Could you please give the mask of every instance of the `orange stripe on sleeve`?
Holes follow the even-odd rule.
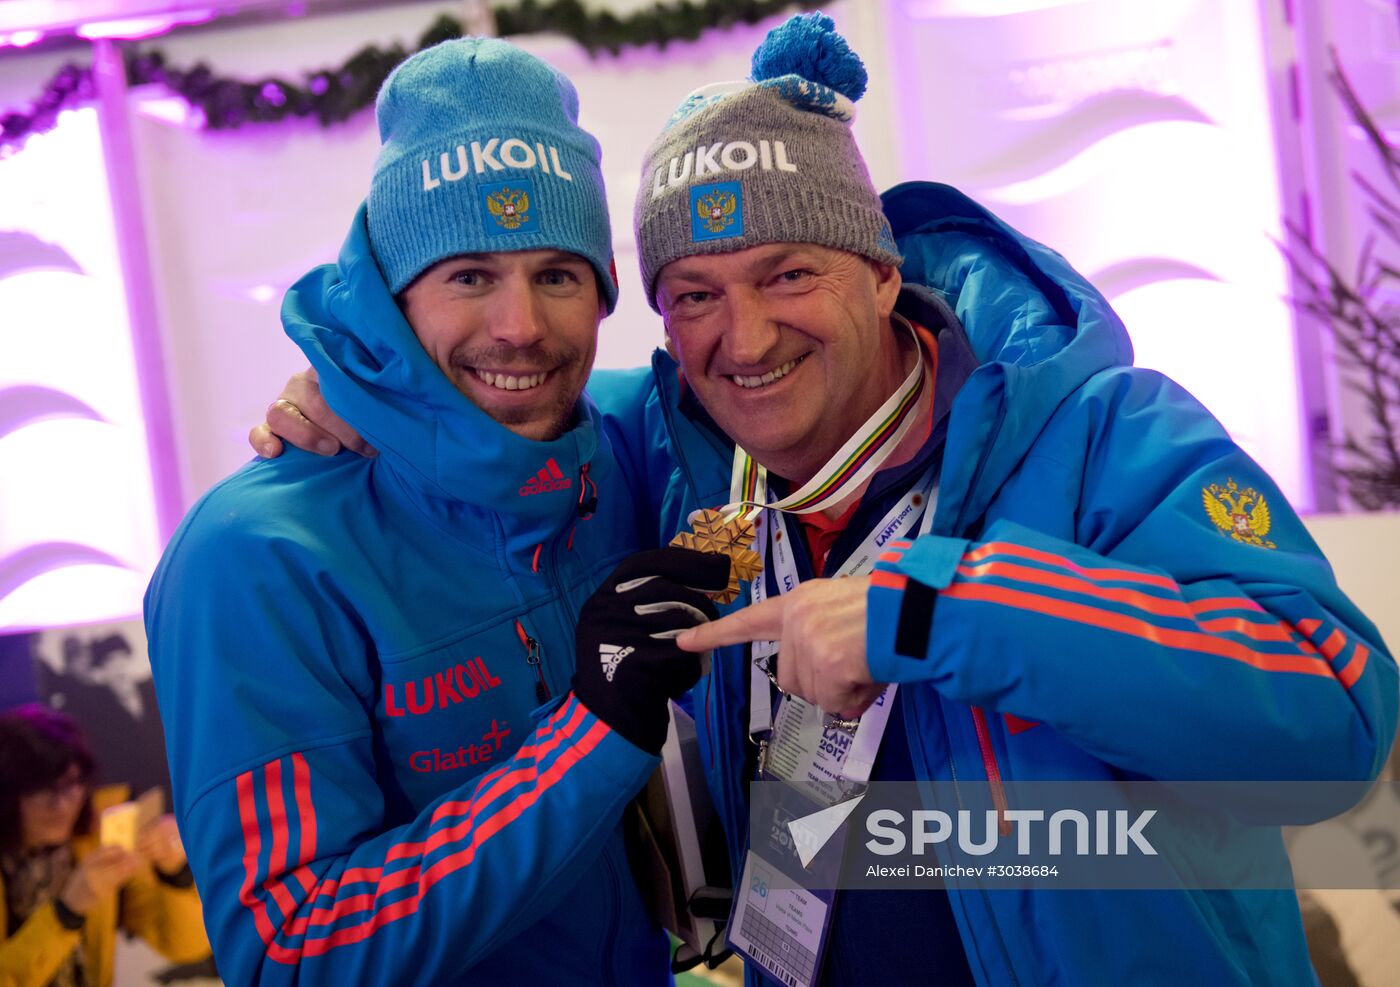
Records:
[[[1335,659],[1344,649],[1347,643],[1345,635],[1338,629],[1334,630],[1319,647],[1323,655],[1329,659]]]
[[[243,858],[245,873],[239,893],[239,901],[251,911],[259,937],[267,944],[271,944],[276,932],[267,915],[264,902],[255,894],[256,876],[261,846],[261,838],[256,814],[253,777],[252,772],[244,772],[238,776],[236,783],[240,820],[244,842],[244,853]]]
[[[990,602],[1064,619],[1086,625],[1129,635],[1170,647],[1232,659],[1265,671],[1289,672],[1334,677],[1330,666],[1319,658],[1306,655],[1277,655],[1258,652],[1240,643],[1192,631],[1166,629],[1136,618],[1082,604],[1059,600],[1023,591],[977,583],[958,583],[942,591],[940,596],[979,602]]]
[[[543,748],[544,744],[562,742],[580,719],[576,712],[581,706],[576,700],[562,704],[549,719],[537,729],[535,742],[522,747],[512,756],[512,760],[483,776],[475,786],[472,800],[458,800],[441,804],[433,814],[432,824],[449,816],[483,810],[490,800],[481,795],[522,759],[541,755],[554,747]],[[341,886],[359,883],[379,882],[374,895],[388,889],[383,883],[402,871],[393,873],[384,879],[383,866],[347,868],[338,879],[324,879],[316,886],[315,897],[335,896]],[[430,841],[396,843],[386,852],[384,864],[420,856],[430,848]],[[555,728],[564,714],[573,710],[576,715],[565,729],[566,736],[557,740],[554,735]],[[366,892],[351,897],[355,900],[365,898]],[[372,894],[362,907],[368,907],[373,898]],[[324,909],[313,910],[313,916],[320,914]],[[491,798],[500,793],[500,789],[493,791]]]
[[[434,811],[433,822],[455,815],[468,813],[494,798],[509,787],[508,775],[520,773],[519,762],[529,759],[539,760],[569,738],[586,716],[588,712],[583,704],[574,699],[561,705],[548,722],[548,728],[537,731],[534,742],[519,748],[509,761],[482,778],[474,787],[471,800],[445,801]],[[564,713],[571,714],[563,725],[559,727],[559,722]]]
[[[301,866],[292,875],[301,887],[304,893],[309,895],[316,889],[316,881],[314,873],[307,866]]]
[[[1177,583],[1168,578],[1138,571],[1109,568],[1089,568],[1081,566],[1061,556],[1012,543],[990,542],[964,554],[964,562],[977,563],[992,555],[1010,555],[1062,567],[1088,578],[1134,582],[1155,586],[1176,592],[1180,590]]]
[[[993,561],[973,566],[959,566],[957,573],[970,578],[994,576],[1087,595],[1131,606],[1152,615],[1188,620],[1210,632],[1234,632],[1255,640],[1288,643],[1305,651],[1314,650],[1307,643],[1295,637],[1290,626],[1278,621],[1271,624],[1261,624],[1233,617],[1223,617],[1197,622],[1197,609],[1177,598],[1164,598],[1121,587],[1103,587],[1083,579],[1014,563]],[[1238,609],[1249,602],[1245,597],[1231,601],[1231,608]],[[1223,609],[1218,606],[1209,606],[1206,610]]]
[[[426,891],[439,880],[471,863],[478,848],[492,836],[497,834],[529,808],[575,764],[595,748],[610,731],[602,721],[596,721],[583,737],[540,776],[535,787],[519,794],[516,798],[486,819],[475,829],[469,845],[435,862],[429,870],[420,874],[417,867],[406,869],[415,875],[418,885],[417,893],[384,906],[359,924],[338,930],[323,938],[304,940],[299,949],[289,949],[273,944],[268,953],[282,962],[295,963],[303,956],[320,955],[339,945],[362,941],[388,923],[416,912]],[[342,909],[342,901],[337,901],[331,911],[331,922],[345,913],[360,910],[356,908]],[[303,919],[294,924],[293,932],[302,932],[308,923]],[[411,882],[404,879],[395,885],[400,886]]]
[[[301,753],[292,754],[294,786],[300,832],[300,847],[297,862],[299,866],[306,864],[315,858],[317,837],[315,812],[310,793],[309,765]]]
[[[902,591],[907,587],[908,577],[902,574],[886,572],[880,569],[870,574],[871,586]]]
[[[1364,671],[1369,655],[1368,649],[1358,642],[1354,655],[1348,663],[1338,674],[1339,681],[1348,689],[1352,688]]]
[[[282,790],[282,765],[280,759],[267,763],[264,769],[264,781],[272,839],[269,866],[269,871],[279,873],[284,869],[288,842],[288,826]]]
[[[1206,598],[1186,602],[1193,613],[1198,614],[1217,610],[1242,609],[1257,612],[1264,612],[1264,607],[1248,597],[1219,597],[1217,598]],[[1300,624],[1299,628],[1305,635],[1310,633]]]
[[[270,874],[261,887],[270,893],[285,918],[296,912],[296,902],[280,878],[287,868],[287,850],[289,842],[289,830],[285,802],[282,789],[282,763],[280,759],[268,763],[264,769],[264,778],[272,840],[268,869]]]
[[[463,821],[435,832],[424,842],[397,844],[386,853],[385,862],[421,855],[469,835],[473,838],[467,849],[473,848],[515,818],[599,742],[610,730],[603,722],[596,720],[592,728],[541,775],[537,766],[519,767],[507,773],[505,764],[493,774],[495,780],[484,793],[470,801],[454,803],[469,814]],[[274,944],[268,952],[283,957],[278,961],[295,963],[301,955],[316,955],[332,947],[313,947],[315,943],[339,944],[343,934],[373,923],[374,928],[415,911],[423,892],[437,879],[426,880],[417,863],[385,875],[382,867],[347,869],[337,881],[323,881],[316,890],[316,897],[337,893],[340,887],[356,883],[375,882],[373,889],[337,898],[327,907],[319,907],[284,924],[285,933],[303,935],[315,926],[330,925],[357,913],[374,910],[378,898],[394,890],[419,883],[418,895],[403,900],[415,902],[411,908],[401,909],[401,901],[383,907],[349,930],[339,930],[324,939],[310,939],[298,950]],[[512,761],[522,756],[541,758],[569,739],[589,713],[583,705],[575,699],[565,703],[539,732],[543,739],[517,752]],[[490,808],[498,796],[523,782],[535,782],[532,787],[520,791],[498,809]],[[551,734],[546,733],[571,708],[573,713],[563,727]],[[489,826],[503,814],[509,815],[483,835],[482,828]],[[444,813],[445,804],[433,815],[435,820],[451,813]],[[442,859],[449,860],[463,852],[459,850]],[[367,934],[342,941],[361,941]],[[482,793],[484,785],[479,782],[475,792]],[[380,920],[386,912],[391,917]]]

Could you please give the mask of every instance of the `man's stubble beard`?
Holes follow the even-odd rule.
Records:
[[[451,364],[456,374],[482,382],[474,368],[486,363],[498,372],[516,376],[528,376],[548,369],[551,375],[571,375],[582,369],[579,380],[571,383],[567,390],[560,391],[550,405],[543,408],[505,409],[484,407],[465,384],[454,381],[455,387],[476,407],[499,424],[519,434],[518,427],[538,422],[542,427],[540,433],[524,436],[535,441],[553,441],[563,435],[574,423],[575,413],[593,359],[587,358],[590,367],[582,368],[586,357],[576,346],[536,346],[524,349],[497,346],[473,349],[460,348],[452,353]],[[547,381],[544,386],[550,386],[554,381]]]

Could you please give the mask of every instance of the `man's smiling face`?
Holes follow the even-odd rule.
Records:
[[[850,253],[811,244],[774,243],[725,254],[688,256],[666,265],[657,279],[657,296],[671,348],[696,395],[724,431],[763,465],[800,482],[830,457],[882,403],[902,376],[897,338],[885,328],[901,283],[897,269]]]
[[[400,305],[424,350],[462,394],[498,422],[525,438],[536,440],[556,439],[567,427],[594,361],[598,326],[605,313],[593,267],[581,256],[556,250],[527,251],[462,255],[443,260],[424,271],[400,296]]]

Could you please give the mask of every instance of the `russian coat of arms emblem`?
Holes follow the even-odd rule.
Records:
[[[719,190],[698,198],[696,204],[697,215],[710,233],[720,233],[734,223],[733,214],[737,207],[737,197],[732,193]]]
[[[525,191],[514,191],[509,188],[504,188],[487,196],[486,201],[488,209],[498,225],[508,230],[515,230],[529,221],[530,199]]]
[[[1216,526],[1235,541],[1271,549],[1277,548],[1275,543],[1265,538],[1271,528],[1271,517],[1265,497],[1252,487],[1242,488],[1230,477],[1224,487],[1214,483],[1202,489],[1203,504],[1207,515]]]

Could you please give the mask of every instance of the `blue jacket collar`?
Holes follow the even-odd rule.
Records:
[[[978,520],[1062,400],[1099,370],[1132,363],[1132,350],[1126,330],[1103,296],[1055,252],[1025,237],[957,190],[937,183],[909,182],[892,188],[882,198],[904,261],[900,269],[906,284],[922,285],[952,308],[980,364],[959,393],[951,419],[934,532],[960,535]]]

